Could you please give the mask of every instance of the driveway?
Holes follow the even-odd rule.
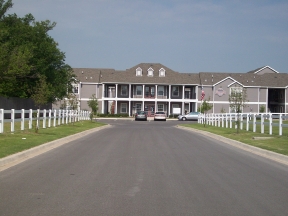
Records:
[[[0,209],[1,215],[19,215],[23,216],[44,215],[172,215],[272,215],[288,215],[288,167],[281,164],[253,154],[211,138],[199,134],[174,127],[179,121],[154,122],[103,120],[112,126],[80,138],[1,172],[0,177]],[[186,124],[192,122],[182,122]]]

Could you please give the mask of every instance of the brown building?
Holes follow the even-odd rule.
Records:
[[[265,111],[280,113],[288,112],[288,74],[278,72],[269,66],[265,66],[246,73],[212,73],[208,72],[192,73],[179,73],[159,63],[142,63],[124,71],[120,71],[112,69],[103,69],[73,68],[79,82],[74,87],[74,92],[79,98],[79,108],[89,110],[87,102],[94,93],[98,100],[100,113],[125,113],[131,116],[138,110],[146,110],[151,117],[155,111],[164,111],[168,115],[173,114],[173,108],[180,108],[182,113],[186,111],[196,111],[201,103],[201,96],[203,90],[205,94],[204,99],[208,100],[213,104],[213,108],[210,112],[218,113],[223,112],[234,112],[230,110],[228,98],[232,89],[246,89],[248,99],[247,106],[243,112],[259,112],[261,106],[264,106]]]

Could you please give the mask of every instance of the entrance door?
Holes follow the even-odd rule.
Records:
[[[149,104],[145,105],[145,110],[144,111],[146,112],[148,117],[153,117],[155,113],[155,105],[153,104]]]

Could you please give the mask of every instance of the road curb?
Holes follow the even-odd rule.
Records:
[[[106,126],[102,126],[95,128],[91,129],[75,134],[65,137],[46,143],[43,144],[23,151],[0,159],[0,172],[10,167],[20,163],[28,159],[36,156],[65,144],[84,136],[92,133],[106,128],[111,127],[111,125],[104,125]]]
[[[288,165],[288,156],[284,155],[274,152],[263,149],[253,146],[234,140],[228,138],[212,133],[205,131],[200,130],[192,128],[185,127],[177,125],[177,128],[186,130],[199,133],[203,135],[208,136],[223,142],[230,145],[240,148],[244,150],[255,154],[278,162],[285,165]]]

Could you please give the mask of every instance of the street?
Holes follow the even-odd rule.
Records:
[[[197,123],[173,121],[161,122],[148,121],[100,120],[113,126],[76,140],[0,172],[0,216],[68,215],[116,215],[127,216],[150,215],[154,216],[167,215],[219,215],[223,216],[240,215],[288,215],[288,166],[261,157],[196,133],[176,128],[175,125]]]

